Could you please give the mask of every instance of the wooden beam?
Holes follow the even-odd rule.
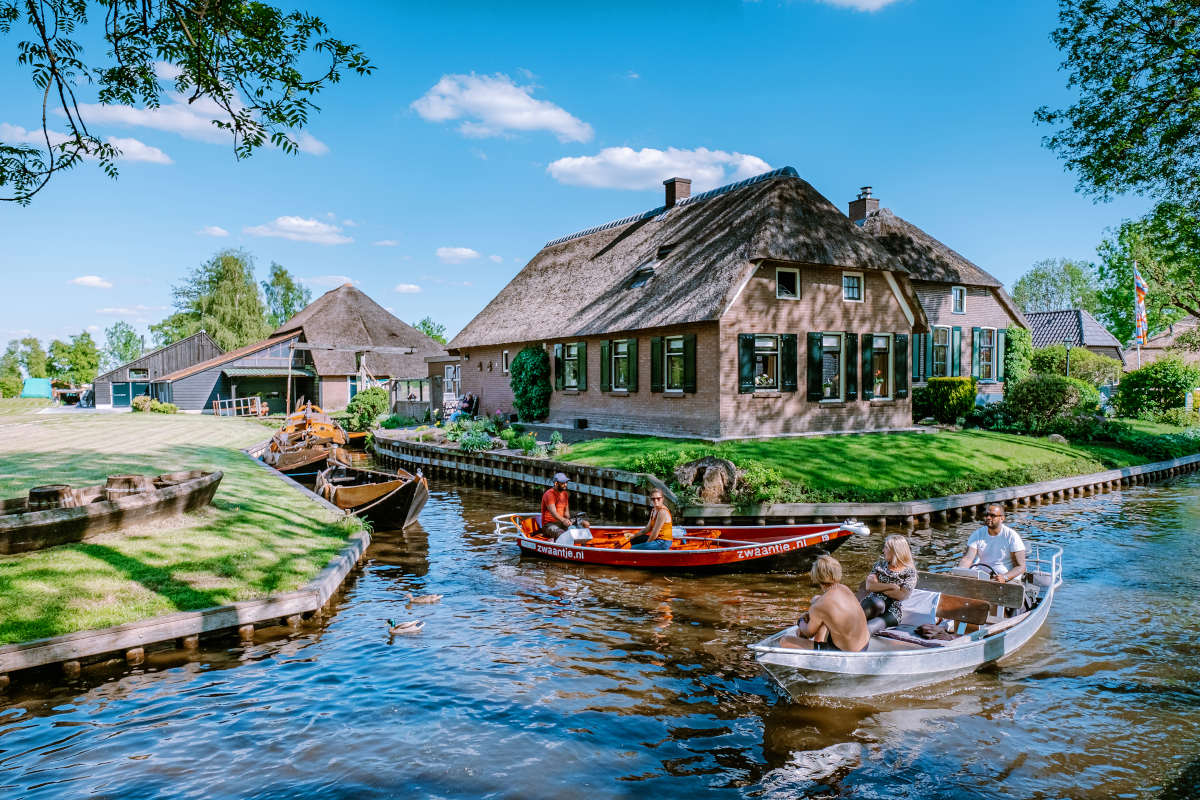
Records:
[[[1024,593],[1023,585],[1019,583],[1006,583],[962,577],[943,573],[918,572],[917,588],[928,591],[940,592],[961,597],[983,600],[992,604],[1015,608],[1019,608],[1023,605]]]

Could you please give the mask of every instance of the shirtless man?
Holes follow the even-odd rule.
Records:
[[[830,555],[821,555],[814,563],[810,572],[813,582],[820,586],[822,593],[814,597],[809,610],[798,624],[796,634],[782,637],[780,646],[806,649],[858,652],[866,650],[871,639],[865,614],[854,592],[841,583],[842,570],[839,562]]]

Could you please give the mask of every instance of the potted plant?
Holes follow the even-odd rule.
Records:
[[[882,370],[876,370],[874,377],[874,387],[873,392],[875,397],[880,397],[886,395],[885,386],[885,382]]]
[[[832,381],[827,381],[822,384],[824,398],[828,399],[834,397],[833,393],[834,389]]]

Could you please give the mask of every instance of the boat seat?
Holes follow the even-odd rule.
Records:
[[[527,535],[532,535],[541,529],[540,521],[535,517],[526,517],[521,520],[520,527],[522,534]]]

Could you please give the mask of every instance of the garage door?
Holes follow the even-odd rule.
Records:
[[[113,383],[111,387],[112,391],[112,403],[114,407],[129,407],[131,402],[129,383]]]

